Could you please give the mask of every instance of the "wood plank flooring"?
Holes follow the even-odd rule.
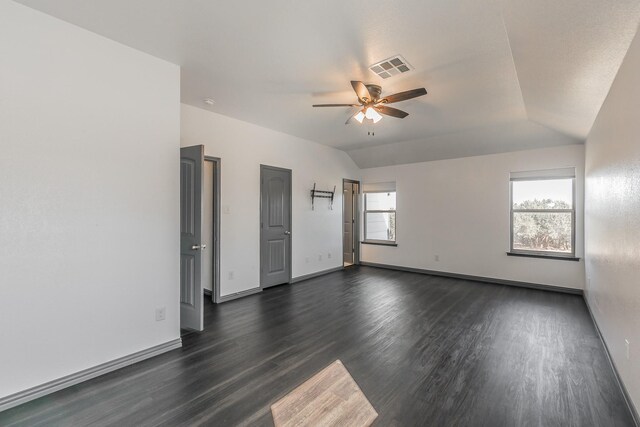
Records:
[[[206,304],[205,332],[184,335],[182,348],[0,413],[0,425],[57,426],[110,425],[125,426],[238,425],[273,426],[270,406],[333,361],[340,358],[379,415],[373,426],[630,426],[634,425],[581,296],[364,267],[353,267],[296,284],[271,288],[259,294],[219,305]]]

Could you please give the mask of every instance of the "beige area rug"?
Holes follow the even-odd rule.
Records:
[[[340,360],[337,360],[312,377],[271,406],[275,427],[308,426],[340,426],[361,427],[370,426],[378,415]]]

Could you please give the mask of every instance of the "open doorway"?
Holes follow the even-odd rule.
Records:
[[[204,156],[204,176],[203,195],[204,199],[203,208],[203,240],[211,250],[207,253],[203,254],[202,282],[204,295],[211,298],[212,302],[218,303],[220,299],[219,278],[219,256],[220,192],[220,159],[215,157]]]
[[[360,186],[360,182],[348,179],[343,179],[343,266],[348,267],[352,265],[359,264],[359,213],[358,205]]]

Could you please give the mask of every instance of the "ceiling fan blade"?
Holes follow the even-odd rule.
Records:
[[[403,101],[417,97],[422,96],[427,94],[426,88],[418,88],[420,89],[415,89],[398,93],[384,97],[381,101],[388,104]]]
[[[381,114],[399,118],[403,118],[409,115],[409,114],[401,110],[394,108],[382,105],[380,105],[373,108]]]
[[[315,107],[358,107],[361,105],[357,104],[316,104],[311,106]]]
[[[365,103],[368,101],[372,100],[372,98],[369,91],[365,85],[360,81],[351,81],[351,84],[358,97],[358,98],[361,103]]]

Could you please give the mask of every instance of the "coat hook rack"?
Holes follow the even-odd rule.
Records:
[[[333,207],[333,204],[336,187],[335,184],[333,191],[324,191],[316,190],[316,183],[314,182],[313,188],[311,191],[312,210],[314,210],[314,202],[315,198],[325,198],[330,199],[329,203],[329,207],[332,211]]]

